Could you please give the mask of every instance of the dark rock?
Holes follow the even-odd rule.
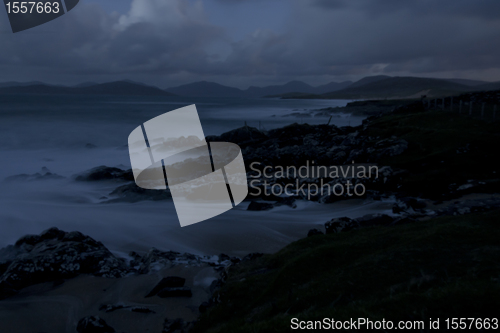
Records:
[[[138,306],[130,308],[130,311],[140,313],[156,313],[156,312],[146,307]]]
[[[173,276],[169,276],[162,279],[145,297],[151,297],[155,295],[160,291],[165,288],[178,288],[183,287],[185,283],[185,279],[180,277]]]
[[[359,228],[359,222],[353,219],[346,217],[342,217],[340,218],[335,218],[325,224],[326,235],[327,234],[337,233],[342,232],[346,232],[354,229]]]
[[[157,293],[157,294],[160,298],[177,297],[192,297],[192,292],[190,288],[186,287],[180,287],[174,288],[166,287],[168,288],[164,288]]]
[[[99,311],[103,311],[109,313],[107,312],[112,312],[117,310],[127,308],[125,305],[121,304],[103,304],[99,307]]]
[[[393,204],[392,211],[394,214],[398,214],[407,211],[408,207],[405,203],[401,201],[398,201]]]
[[[91,181],[112,180],[116,180],[133,181],[134,179],[133,175],[132,170],[124,170],[117,168],[104,166],[100,166],[89,170],[83,173],[76,176],[74,180],[81,181]]]
[[[76,232],[72,233],[67,233],[56,228],[52,228],[45,231],[39,236],[26,236],[17,241],[13,249],[18,251],[16,256],[11,256],[9,265],[0,277],[0,285],[17,290],[36,283],[52,281],[75,277],[80,274],[91,274],[106,277],[122,277],[129,271],[123,260],[117,258],[101,243],[89,237]]]
[[[43,240],[48,240],[57,239],[59,240],[63,238],[66,234],[67,233],[55,227],[53,227],[44,231],[40,234],[40,238],[43,242]]]
[[[23,245],[23,244],[34,245],[40,242],[41,241],[41,237],[38,235],[28,235],[21,237],[17,242],[16,240],[15,246],[18,246],[16,247]]]
[[[443,208],[436,210],[435,212],[437,216],[450,215],[462,215],[471,213],[476,212],[484,212],[500,208],[500,198],[490,197],[491,198],[469,200],[457,201]]]
[[[247,209],[249,211],[260,211],[269,210],[273,208],[274,206],[273,204],[267,203],[262,203],[254,201],[252,201],[249,205]]]
[[[218,261],[221,262],[232,259],[227,255],[225,254],[220,254],[219,257]]]
[[[123,202],[135,203],[136,202],[147,200],[155,201],[164,200],[171,198],[171,194],[169,189],[163,190],[155,190],[145,189],[138,186],[134,183],[124,185],[120,186],[111,192],[110,195],[115,198],[105,201],[106,203]]]
[[[172,251],[161,251],[155,248],[151,248],[143,257],[135,253],[131,253],[131,256],[136,257],[130,264],[131,267],[137,267],[138,272],[142,274],[146,274],[150,272],[158,269],[158,267],[166,267],[170,266],[179,260],[186,261],[192,261],[198,262],[198,258],[194,258],[187,254],[182,254],[178,252]]]
[[[392,209],[393,213],[398,214],[403,213],[414,214],[415,212],[420,213],[425,213],[426,204],[425,201],[419,200],[416,198],[406,197],[402,197],[404,198],[400,198],[396,203],[395,202]]]
[[[325,234],[321,231],[317,229],[313,229],[309,230],[309,231],[307,235],[307,237],[309,237],[317,235],[321,235]]]
[[[230,260],[232,264],[237,264],[241,262],[241,259],[237,257],[231,257]]]
[[[173,321],[169,321],[168,319],[165,319],[164,323],[164,327],[162,333],[167,333],[184,332],[186,327],[186,323],[182,319],[178,318]]]
[[[199,307],[200,314],[201,313],[205,313],[210,306],[210,303],[208,302],[203,302]]]
[[[77,231],[72,231],[74,232],[69,232],[65,234],[62,238],[62,241],[70,241],[81,242],[83,241],[88,237]]]
[[[82,333],[112,333],[116,331],[107,324],[104,320],[97,316],[90,316],[82,319],[78,322],[77,328],[77,332]]]

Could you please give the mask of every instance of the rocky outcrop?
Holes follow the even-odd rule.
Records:
[[[18,240],[15,245],[2,250],[6,255],[2,257],[2,262],[3,271],[0,277],[0,298],[10,296],[22,288],[37,283],[71,278],[81,274],[90,274],[98,276],[114,278],[121,277],[128,273],[129,269],[124,260],[117,258],[101,243],[79,232],[65,232],[55,228],[51,228],[38,235],[31,235],[25,236]]]
[[[97,316],[90,316],[81,319],[78,323],[77,328],[77,333],[113,333],[116,331],[111,327],[101,318]]]
[[[377,226],[377,225],[386,226],[393,224],[398,220],[388,215],[384,214],[370,214],[354,219],[346,217],[335,218],[325,224],[326,234],[331,234],[335,233],[346,232],[356,229],[364,227]]]
[[[346,217],[341,217],[339,218],[335,218],[325,224],[326,235],[327,234],[331,234],[333,233],[346,232],[360,227],[359,222],[353,219]]]
[[[111,198],[105,201],[105,203],[124,202],[132,203],[147,200],[154,201],[165,200],[171,198],[171,194],[169,189],[163,190],[155,190],[145,189],[138,186],[134,183],[130,183],[125,185],[120,186],[111,192],[109,195]]]
[[[179,318],[178,319],[172,320],[165,319],[162,333],[184,333],[189,332],[190,328],[192,328],[193,324],[194,323],[188,323],[183,320]]]
[[[217,269],[221,269],[230,265],[234,262],[232,257],[231,260],[220,260],[218,256],[201,256],[187,253],[183,253],[172,251],[161,251],[155,248],[151,248],[148,252],[143,255],[141,255],[133,251],[128,254],[133,258],[130,263],[130,268],[135,272],[141,274],[145,274],[158,271],[162,269],[178,265],[186,265],[198,267],[204,265],[209,265]]]
[[[480,212],[484,212],[500,208],[500,198],[496,197],[492,197],[483,199],[468,200],[456,201],[444,207],[435,210],[434,212],[437,216],[454,215],[463,215],[471,213]]]
[[[325,234],[321,231],[317,229],[312,229],[308,231],[307,237],[310,237],[318,235],[322,235]]]
[[[134,179],[133,175],[132,170],[123,170],[118,168],[103,166],[99,166],[74,176],[76,181],[91,181],[114,180],[133,181]]]

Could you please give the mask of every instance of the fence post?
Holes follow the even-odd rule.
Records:
[[[482,103],[481,113],[481,117],[483,120],[484,117],[485,103]]]
[[[451,97],[450,102],[450,111],[453,111],[453,97]]]
[[[493,119],[497,118],[496,117],[497,105],[494,106]]]
[[[442,101],[442,110],[446,109],[445,108],[445,98],[443,98]]]
[[[470,101],[469,106],[469,116],[472,115],[472,111],[473,103],[474,102]]]
[[[461,100],[460,99],[459,108],[459,114],[461,114],[462,110],[463,101]]]

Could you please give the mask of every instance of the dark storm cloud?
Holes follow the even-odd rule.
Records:
[[[254,32],[238,39],[228,37],[232,27],[220,22],[212,22],[205,6],[209,1],[179,0],[134,0],[129,12],[122,14],[106,12],[97,4],[83,3],[75,10],[59,19],[34,29],[18,34],[7,33],[6,21],[1,23],[4,32],[0,34],[0,81],[33,79],[59,81],[109,80],[127,78],[149,81],[165,86],[178,79],[191,80],[215,78],[221,81],[238,78],[249,81],[271,77],[279,81],[315,76],[348,78],[376,74],[432,75],[443,72],[467,72],[488,73],[494,70],[500,71],[500,0],[467,1],[463,0],[420,1],[398,0],[273,0],[288,8],[290,13],[286,24],[281,31],[261,29],[262,24],[256,19]],[[245,2],[248,7],[249,0],[210,0],[233,7]]]
[[[369,0],[312,0],[314,5],[326,9],[336,9],[347,8],[375,15],[381,15],[400,11],[405,12],[409,12],[416,16],[436,14],[446,16],[478,17],[482,18],[495,20],[500,18],[500,1],[494,0],[476,0],[474,1],[466,0]]]
[[[347,74],[358,68],[370,66],[382,72],[433,73],[442,71],[477,70],[499,67],[500,44],[494,42],[500,38],[500,2],[492,0],[476,1],[449,0],[435,1],[422,0],[418,1],[390,0],[373,1],[365,0],[352,1],[334,0],[310,0],[310,7],[299,1],[295,2],[296,8],[295,27],[292,31],[294,36],[294,54],[309,53],[310,57],[302,56],[308,61],[302,63],[302,68],[306,66],[317,71],[322,69],[339,74],[345,69]]]

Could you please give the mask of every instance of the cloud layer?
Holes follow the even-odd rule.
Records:
[[[264,82],[281,82],[293,79],[305,79],[314,84],[333,80],[354,79],[371,74],[467,77],[477,79],[500,80],[500,2],[496,0],[443,0],[439,1],[381,0],[266,0],[275,3],[276,17],[287,13],[281,29],[266,29],[270,24],[259,19],[270,20],[271,15],[259,16],[260,1],[236,0],[132,0],[129,12],[121,14],[104,11],[99,4],[82,2],[75,10],[48,24],[17,34],[10,33],[5,13],[1,13],[0,38],[0,81],[33,79],[56,82],[107,81],[115,79],[130,78],[164,86],[179,84],[201,79],[209,79],[242,86]],[[242,21],[251,22],[252,31],[237,39],[233,33],[236,17],[214,20],[214,2],[219,6],[245,6],[251,9],[244,15],[238,11]]]

